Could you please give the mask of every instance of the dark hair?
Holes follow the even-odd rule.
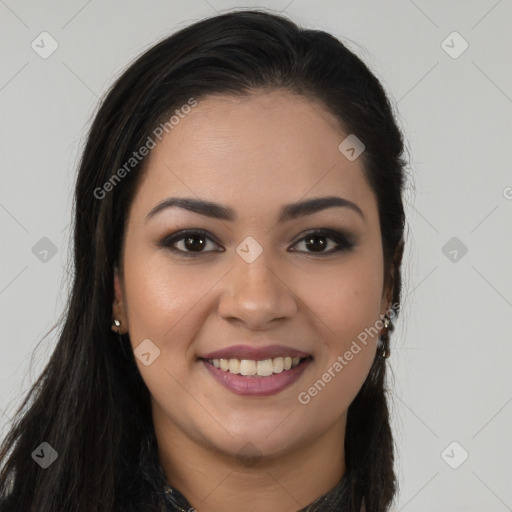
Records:
[[[334,37],[322,31],[302,29],[284,17],[261,11],[236,11],[202,20],[173,34],[146,51],[119,77],[104,99],[94,119],[80,163],[74,199],[74,270],[73,283],[57,345],[48,363],[19,408],[1,448],[0,496],[4,499],[3,511],[67,511],[156,510],[157,495],[154,475],[145,470],[144,461],[155,461],[156,444],[149,402],[150,394],[138,371],[127,335],[118,343],[111,329],[114,267],[119,261],[126,216],[144,166],[137,164],[99,200],[95,191],[100,190],[148,139],[158,125],[168,120],[177,107],[212,94],[244,95],[259,90],[283,89],[323,103],[338,121],[342,132],[356,135],[366,146],[362,155],[365,174],[377,198],[382,240],[386,283],[393,285],[392,303],[399,305],[401,286],[400,272],[405,219],[402,198],[404,179],[403,140],[388,99],[380,83],[361,60]],[[348,411],[345,445],[352,511],[359,511],[363,500],[367,512],[381,512],[388,509],[397,489],[393,466],[394,450],[385,389],[386,362],[378,351],[367,378]],[[46,471],[37,465],[30,455],[43,440],[58,451],[58,460]],[[386,348],[392,325],[382,339]]]

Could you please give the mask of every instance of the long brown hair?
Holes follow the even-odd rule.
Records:
[[[154,460],[156,448],[148,391],[138,371],[127,335],[120,344],[110,329],[113,297],[113,266],[118,262],[127,212],[144,163],[135,164],[106,194],[104,186],[164,120],[192,97],[198,100],[214,93],[242,95],[253,90],[282,88],[323,102],[347,133],[354,134],[365,143],[364,171],[378,201],[386,283],[393,284],[393,304],[400,303],[401,280],[400,271],[405,219],[402,198],[404,179],[403,140],[388,99],[378,79],[359,58],[335,37],[322,31],[301,28],[284,17],[262,11],[236,11],[202,20],[179,31],[147,50],[119,77],[104,99],[94,119],[80,163],[74,198],[74,271],[73,282],[57,344],[49,362],[25,398],[0,449],[0,496],[3,500],[1,512],[155,510],[158,500],[153,479],[144,468],[144,461]],[[386,363],[378,352],[365,383],[348,410],[345,449],[352,512],[359,512],[363,500],[367,512],[387,511],[397,489],[393,463],[394,452],[385,387]],[[31,455],[40,442],[46,442],[58,452],[58,459],[46,470],[35,463]],[[386,347],[392,326],[383,340]]]

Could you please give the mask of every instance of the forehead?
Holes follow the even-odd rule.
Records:
[[[134,202],[148,211],[157,202],[170,195],[196,196],[232,205],[236,209],[244,210],[248,215],[260,215],[262,206],[266,207],[275,202],[276,207],[285,202],[297,201],[306,196],[339,194],[354,202],[369,203],[373,195],[364,176],[361,158],[350,162],[337,148],[346,137],[333,115],[321,104],[301,96],[279,90],[240,96],[216,95],[199,100],[197,106],[181,116],[179,120],[150,153],[147,159],[142,182]]]

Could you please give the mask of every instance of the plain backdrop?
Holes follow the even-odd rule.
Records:
[[[401,490],[394,510],[407,512],[434,511],[497,512],[512,510],[512,370],[512,177],[510,151],[512,140],[512,0],[450,1],[403,0],[391,1],[270,1],[258,3],[216,0],[166,1],[74,0],[70,1],[0,0],[0,223],[1,227],[0,282],[1,341],[0,418],[4,436],[12,413],[49,358],[55,342],[55,333],[40,341],[62,313],[70,281],[68,270],[72,193],[80,151],[98,101],[130,61],[160,39],[198,19],[236,8],[262,7],[282,12],[303,25],[326,30],[338,37],[368,64],[388,91],[407,141],[411,181],[406,195],[408,222],[404,269],[404,306],[392,340],[391,379],[393,424],[399,451],[396,464]]]

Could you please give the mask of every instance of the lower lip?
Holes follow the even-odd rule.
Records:
[[[236,394],[247,396],[269,396],[277,393],[292,385],[303,373],[312,361],[312,358],[306,358],[300,362],[297,366],[289,370],[283,370],[282,372],[265,377],[244,376],[219,369],[203,359],[202,362],[213,377],[225,387]]]

